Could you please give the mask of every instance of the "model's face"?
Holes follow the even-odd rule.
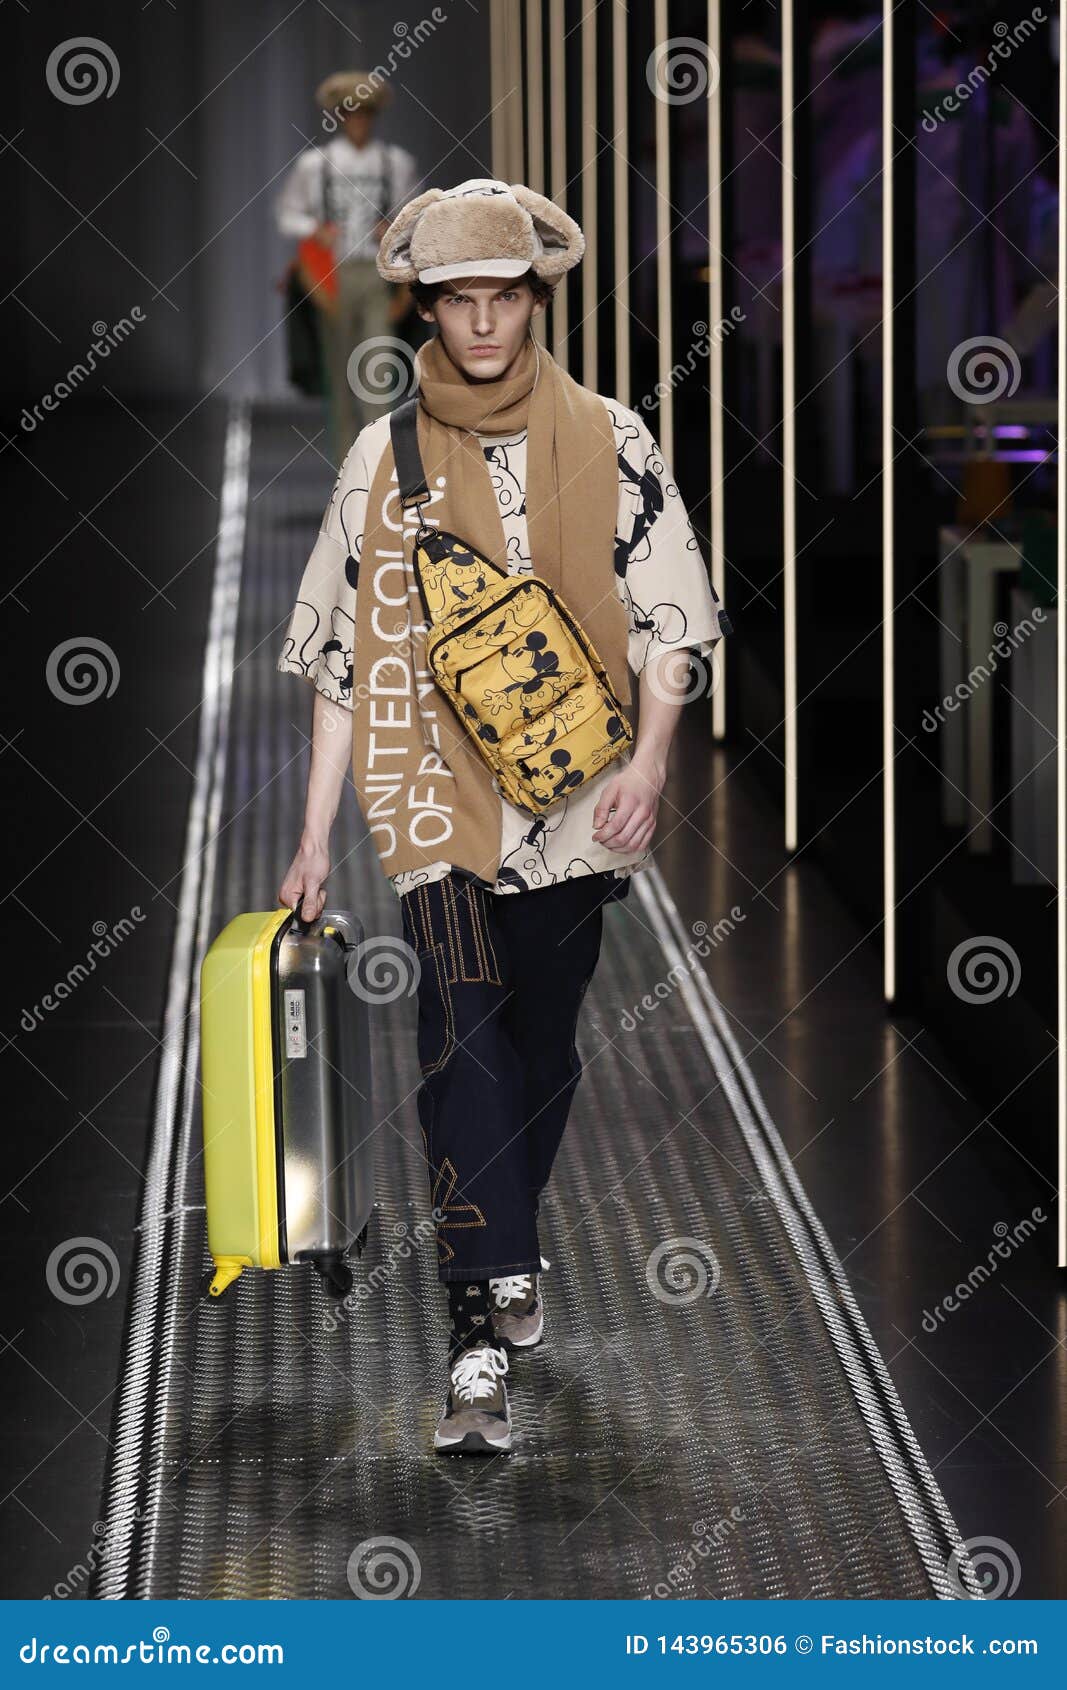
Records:
[[[536,300],[527,282],[474,276],[457,278],[443,284],[443,291],[429,311],[419,310],[424,321],[435,322],[447,355],[471,380],[492,380],[504,375],[517,358],[527,340],[531,317],[543,309],[544,301]]]
[[[366,109],[360,109],[345,114],[342,120],[345,132],[349,140],[356,146],[362,146],[370,139],[376,114]]]

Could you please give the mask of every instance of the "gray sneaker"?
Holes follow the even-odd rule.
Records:
[[[448,1396],[434,1435],[434,1447],[438,1452],[485,1455],[510,1451],[512,1431],[508,1398],[503,1376],[508,1370],[507,1356],[503,1350],[482,1342],[462,1352],[450,1368]]]
[[[536,1346],[541,1341],[544,1325],[544,1310],[540,1290],[540,1274],[534,1273],[496,1278],[489,1280],[494,1330],[498,1340],[513,1348],[527,1348]]]

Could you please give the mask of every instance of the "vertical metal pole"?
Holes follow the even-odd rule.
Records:
[[[883,176],[882,262],[883,270],[882,323],[882,611],[883,709],[882,713],[883,819],[884,996],[892,1004],[897,992],[897,937],[896,788],[894,750],[895,622],[895,561],[896,467],[893,447],[895,382],[894,267],[895,190],[893,144],[895,68],[894,57],[894,0],[883,0],[882,172]]]
[[[671,244],[669,137],[670,104],[666,98],[655,97],[656,214],[659,374],[661,397],[658,422],[659,441],[667,461],[673,463],[673,397],[670,386],[673,336],[671,300]],[[656,47],[665,49],[669,39],[668,9],[667,0],[655,0],[654,29]]]
[[[1061,5],[1059,23],[1059,102],[1058,121],[1059,225],[1058,357],[1057,542],[1057,784],[1057,1031],[1058,1195],[1058,1266],[1067,1266],[1067,285],[1067,47],[1067,19]]]
[[[544,194],[544,100],[542,46],[542,11],[541,0],[526,0],[526,48],[527,124],[527,173],[524,179],[529,187],[537,193]]]
[[[798,845],[797,654],[796,566],[797,548],[796,446],[796,222],[795,163],[796,157],[794,0],[782,0],[781,15],[782,104],[782,251],[783,375],[783,682],[785,790],[785,849],[794,851]]]
[[[564,21],[564,0],[550,0],[549,23],[549,82],[558,102],[554,108],[551,129],[551,198],[566,211],[566,97]],[[567,280],[565,275],[557,285],[552,304],[552,354],[564,369],[568,369],[567,356],[568,315]]]
[[[583,384],[595,392],[599,386],[598,294],[597,157],[597,68],[596,61],[597,31],[596,22],[597,0],[583,0],[581,24],[582,106],[582,221],[586,244],[582,267],[582,338]]]
[[[526,180],[524,148],[522,44],[521,16],[517,8],[508,8],[505,13],[505,62],[506,84],[505,107],[507,115],[508,146],[506,179],[509,183]]]
[[[499,9],[490,8],[489,14],[490,30],[491,168],[494,176],[502,180],[506,166],[505,159],[506,147],[506,124],[503,106],[504,81],[503,62],[503,21]]]
[[[724,417],[722,321],[724,316],[722,173],[723,169],[721,71],[722,37],[719,0],[707,0],[707,41],[710,61],[711,89],[707,109],[708,137],[708,245],[709,301],[708,328],[711,338],[709,354],[710,519],[711,581],[720,599],[725,600]],[[717,654],[719,679],[712,698],[712,737],[721,741],[726,728],[725,642],[720,642]]]
[[[613,165],[615,304],[614,320],[615,356],[613,391],[624,405],[628,405],[631,382],[630,335],[628,136],[627,53],[627,0],[615,0],[612,27],[614,152]]]
[[[544,148],[544,102],[542,6],[540,0],[526,0],[525,15],[526,30],[525,57],[527,104],[527,173],[524,179],[530,188],[537,193],[545,193]],[[545,341],[546,314],[542,312],[532,319],[531,331],[535,339],[543,345]]]

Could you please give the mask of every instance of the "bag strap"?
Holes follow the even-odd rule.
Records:
[[[428,501],[430,495],[425,476],[417,435],[417,416],[420,396],[416,394],[390,412],[390,432],[398,479],[401,505],[405,509],[412,504],[420,505]]]

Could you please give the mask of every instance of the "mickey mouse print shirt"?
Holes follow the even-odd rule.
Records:
[[[629,620],[628,659],[636,677],[652,659],[671,649],[689,649],[705,655],[731,627],[714,590],[683,501],[657,444],[641,417],[612,398],[604,398],[614,429],[619,477],[615,581]],[[305,678],[334,703],[351,709],[356,585],[347,562],[360,559],[369,489],[389,436],[389,418],[384,414],[362,429],[343,463],[315,545],[307,562],[276,668]],[[603,789],[630,759],[623,752],[605,770],[542,816],[532,819],[502,797],[499,877],[486,888],[500,894],[544,887],[583,874],[608,872],[622,880],[651,860],[651,850],[613,852],[592,839],[594,813]],[[502,517],[511,575],[533,572],[525,513],[526,430],[507,436],[479,436]],[[452,865],[444,861],[389,877],[399,895],[449,874]]]

